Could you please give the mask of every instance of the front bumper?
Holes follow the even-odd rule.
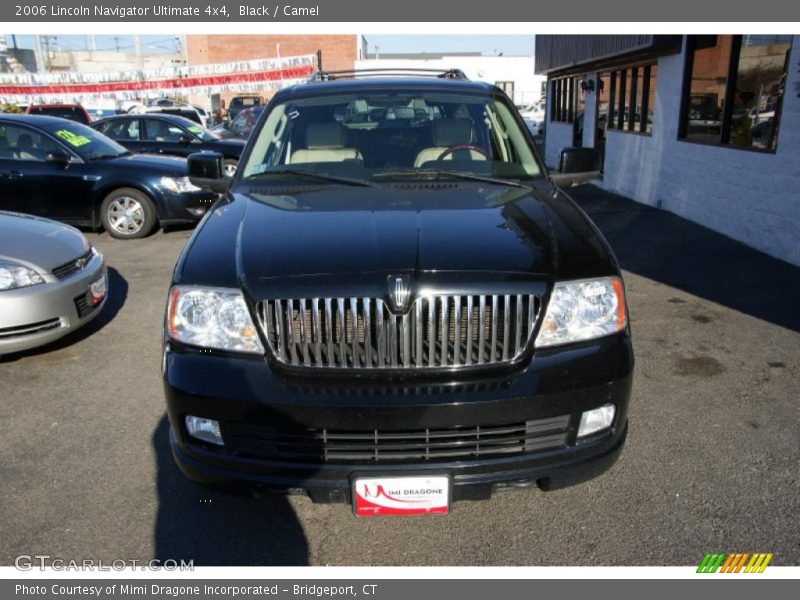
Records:
[[[448,475],[452,479],[454,500],[488,498],[494,491],[535,485],[548,490],[580,482],[604,472],[615,462],[625,441],[633,362],[629,336],[625,333],[567,348],[540,350],[522,370],[498,373],[471,381],[358,378],[316,380],[285,375],[272,369],[264,358],[247,358],[197,352],[173,345],[166,347],[164,361],[165,390],[171,427],[170,441],[176,462],[190,479],[207,484],[243,484],[249,487],[307,493],[316,502],[350,502],[352,476],[378,476],[411,474]],[[567,423],[562,446],[504,456],[479,456],[454,460],[363,462],[292,461],[259,458],[228,448],[217,447],[189,438],[183,422],[186,414],[219,420],[225,437],[228,422],[279,428],[349,431],[397,431],[485,426],[563,418]],[[576,437],[581,412],[610,402],[617,406],[615,421],[609,429],[580,441]]]
[[[220,198],[218,194],[204,190],[182,193],[175,193],[162,189],[161,192],[163,205],[159,217],[160,225],[173,225],[198,222]]]
[[[0,355],[15,353],[41,346],[59,339],[89,322],[101,312],[109,294],[97,305],[91,306],[87,299],[90,285],[106,273],[106,267],[102,255],[96,254],[82,270],[62,280],[50,280],[38,285],[0,292]]]

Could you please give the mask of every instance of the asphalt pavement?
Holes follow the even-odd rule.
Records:
[[[142,241],[117,241],[104,234],[87,234],[106,257],[110,270],[110,299],[101,316],[87,328],[45,349],[0,359],[0,564],[11,564],[19,554],[45,554],[65,559],[193,559],[196,565],[697,565],[707,551],[774,552],[774,565],[800,564],[800,309],[800,270],[668,213],[650,209],[585,185],[572,192],[609,238],[624,269],[637,359],[628,441],[619,462],[606,475],[579,486],[547,493],[534,490],[500,493],[488,501],[456,503],[450,516],[393,520],[357,520],[347,505],[314,505],[305,496],[255,498],[212,492],[184,480],[169,454],[160,371],[161,325],[171,271],[190,230],[161,231]]]

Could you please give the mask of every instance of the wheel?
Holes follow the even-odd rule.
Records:
[[[225,176],[228,177],[233,177],[236,171],[238,163],[237,159],[224,159],[223,171]]]
[[[101,219],[105,229],[112,237],[120,239],[133,239],[145,237],[154,229],[157,223],[157,216],[154,204],[147,195],[133,188],[121,188],[111,192],[106,196],[101,205]]]

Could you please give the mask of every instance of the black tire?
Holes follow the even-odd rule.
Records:
[[[101,204],[100,215],[102,223],[106,231],[113,237],[119,239],[133,239],[142,238],[150,234],[158,223],[157,212],[151,199],[145,193],[133,188],[118,188],[107,195]],[[114,219],[114,213],[124,212],[126,206],[131,213]]]
[[[228,169],[233,169],[234,174],[239,160],[231,158],[225,158],[223,164],[223,172],[226,173],[226,176],[232,177],[233,173],[227,175]]]

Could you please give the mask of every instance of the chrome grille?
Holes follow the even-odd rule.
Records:
[[[91,248],[79,257],[57,267],[52,270],[53,274],[59,279],[64,279],[77,272],[81,271],[92,259],[94,252],[93,248]]]
[[[523,353],[533,332],[540,305],[538,296],[525,294],[491,294],[487,295],[431,295],[417,298],[406,314],[394,315],[380,298],[319,298],[267,300],[259,304],[260,321],[271,352],[277,360],[288,365],[306,367],[373,369],[421,369],[465,367],[512,362]]]

